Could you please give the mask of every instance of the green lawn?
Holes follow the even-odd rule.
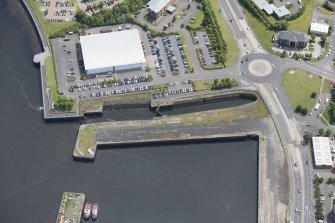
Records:
[[[204,13],[201,11],[196,15],[194,23],[190,23],[189,26],[193,29],[204,29],[203,25],[202,27],[201,25],[204,18]]]
[[[32,5],[34,9],[34,10],[38,16],[39,20],[40,20],[44,30],[47,37],[47,38],[51,35],[60,31],[66,28],[73,27],[75,30],[79,25],[79,23],[71,21],[67,22],[47,22],[44,18],[43,12],[40,11],[40,7],[42,6],[42,3],[37,2],[33,0],[29,0]]]
[[[294,20],[287,22],[289,23],[289,27],[288,30],[298,31],[301,32],[308,33],[309,29],[312,19],[313,14],[314,0],[304,0],[305,8],[306,6],[304,13],[298,18]]]
[[[186,56],[186,60],[187,60],[189,66],[188,70],[191,72],[195,71],[194,70],[193,62],[192,61],[189,50],[187,44],[185,37],[183,32],[179,32],[180,39],[182,43],[184,51]]]
[[[199,91],[210,90],[214,81],[193,81],[192,85],[194,90],[195,91]]]
[[[271,31],[265,28],[265,26],[260,22],[253,16],[252,16],[248,10],[245,10],[245,14],[253,30],[256,34],[259,40],[264,48],[268,49],[272,42],[272,38],[275,33],[274,31]]]
[[[284,74],[282,84],[287,96],[291,103],[293,110],[299,105],[306,108],[310,111],[314,106],[318,98],[311,98],[310,95],[314,92],[319,93],[321,85],[322,80],[320,77],[311,74],[306,71],[300,70],[295,70],[293,74],[289,71]]]
[[[220,7],[217,0],[209,0],[210,3],[213,11],[217,19],[218,23],[220,27],[223,38],[227,44],[227,59],[225,65],[228,66],[234,65],[238,60],[239,58],[239,54],[237,44],[234,36],[229,26],[223,17],[220,11]]]

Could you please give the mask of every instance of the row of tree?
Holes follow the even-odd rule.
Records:
[[[325,218],[325,214],[324,216],[323,210],[321,198],[322,193],[321,192],[320,186],[323,181],[323,178],[318,176],[315,176],[313,180],[314,188],[314,195],[316,203],[315,208],[315,218],[318,220],[324,220]]]
[[[227,50],[227,45],[223,38],[220,27],[218,24],[217,19],[212,9],[209,1],[207,0],[201,0],[202,8],[204,15],[203,26],[208,28],[207,29],[207,30],[211,44],[212,47],[214,51],[214,55],[216,60],[218,63],[222,63],[224,64],[226,60]]]
[[[229,78],[224,78],[220,80],[216,79],[214,81],[212,85],[212,89],[215,90],[223,89],[226,88],[230,88],[234,86],[237,86],[238,84],[238,83],[235,79]]]
[[[74,99],[69,99],[63,96],[58,96],[58,100],[54,102],[54,107],[56,110],[60,110],[64,111],[65,110],[70,110],[72,109],[75,102]]]

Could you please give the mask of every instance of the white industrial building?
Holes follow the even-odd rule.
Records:
[[[313,149],[315,165],[317,167],[332,167],[333,163],[332,162],[331,152],[330,149],[329,138],[327,137],[314,137],[312,138],[313,144]]]
[[[312,22],[310,28],[310,33],[313,33],[317,35],[326,35],[328,34],[329,26],[330,25],[318,23]]]
[[[139,32],[136,28],[131,30],[128,30],[98,34],[93,34],[80,37],[80,40],[82,51],[85,69],[88,74],[94,74],[120,71],[134,69],[142,69],[146,63]]]

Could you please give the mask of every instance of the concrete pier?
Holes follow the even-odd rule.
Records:
[[[73,222],[79,223],[81,220],[85,199],[85,194],[80,193],[68,192],[64,192],[61,202],[59,210],[57,216],[56,223],[60,223]]]

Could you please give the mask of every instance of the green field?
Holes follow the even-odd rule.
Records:
[[[237,44],[234,36],[229,26],[225,20],[222,16],[219,5],[217,0],[209,0],[210,3],[213,11],[216,17],[221,30],[222,35],[227,45],[227,59],[225,63],[225,66],[229,66],[233,65],[237,62],[239,58],[239,54]]]
[[[287,96],[291,103],[293,110],[299,105],[306,107],[309,111],[313,108],[317,101],[317,97],[313,98],[310,97],[313,92],[319,93],[322,81],[320,77],[311,74],[306,71],[300,70],[295,70],[293,74],[289,71],[284,74],[282,84]]]
[[[47,38],[51,35],[52,35],[66,28],[73,27],[78,27],[79,25],[79,23],[71,21],[65,22],[47,22],[44,18],[43,12],[40,11],[40,7],[42,6],[42,3],[34,1],[35,0],[29,0],[33,7],[42,25]]]
[[[288,22],[289,24],[288,30],[298,31],[301,32],[308,33],[310,25],[312,20],[314,4],[314,0],[304,0],[305,8],[306,6],[304,13],[298,18],[294,20]]]

